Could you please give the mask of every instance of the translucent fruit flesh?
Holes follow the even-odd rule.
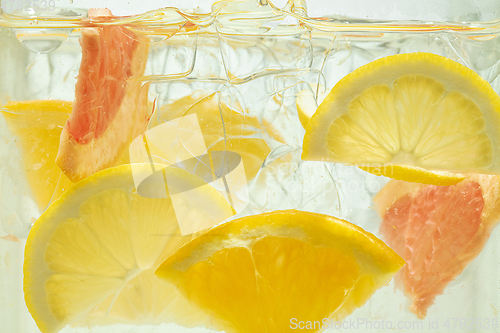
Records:
[[[182,237],[170,197],[155,199],[140,196],[136,191],[132,175],[132,166],[135,173],[148,174],[151,165],[123,165],[102,171],[78,183],[45,211],[37,221],[30,232],[25,249],[24,272],[24,290],[27,307],[42,332],[56,332],[69,324],[80,323],[84,325],[93,325],[114,323],[155,324],[174,321],[183,325],[200,325],[206,318],[181,298],[175,287],[157,279],[153,274],[158,265],[183,244],[193,238],[193,234]],[[227,202],[215,189],[208,187],[204,190],[205,202],[218,211],[233,212]],[[199,179],[180,169],[165,171],[178,180],[180,186],[195,186]],[[199,221],[212,218],[210,214],[188,204],[185,208]],[[151,297],[153,293],[163,298]]]
[[[364,304],[376,290],[385,284],[405,263],[382,242],[360,228],[347,222],[329,216],[306,212],[291,210],[250,216],[228,222],[195,239],[165,261],[155,274],[175,284],[190,301],[210,314],[219,329],[228,332],[286,332],[293,331],[290,325],[290,318],[320,321],[324,318],[341,319]]]
[[[320,105],[326,97],[328,93],[323,85],[311,84],[311,89],[304,89],[300,91],[297,95],[296,100],[296,106],[300,122],[305,130],[310,119],[317,109],[318,105]]]
[[[374,199],[383,220],[380,230],[388,244],[406,260],[407,264],[400,273],[400,278],[406,294],[412,301],[411,310],[421,318],[426,316],[428,308],[433,304],[435,297],[442,293],[448,284],[458,276],[473,259],[477,257],[486,243],[493,228],[497,224],[500,217],[500,176],[472,175],[455,186],[428,186],[392,180]]]
[[[56,199],[66,190],[70,188],[73,184],[61,171],[55,162],[61,131],[70,114],[72,106],[71,102],[55,100],[10,102],[2,107],[2,113],[12,134],[18,138],[18,146],[21,152],[26,175],[39,210],[43,211],[50,203]]]
[[[262,136],[265,129],[256,118],[249,115],[237,105],[231,106],[220,100],[220,94],[198,91],[163,107],[158,114],[153,116],[149,127],[154,127],[164,122],[185,116],[196,114],[203,137],[208,152],[225,150],[238,153],[242,159],[248,181],[254,178],[271,149]],[[171,149],[172,157],[166,156],[173,163],[177,162],[174,157],[180,147]]]
[[[329,161],[361,166],[369,172],[407,181],[439,185],[450,185],[465,179],[460,173],[475,172],[489,174],[500,173],[500,125],[500,98],[488,83],[471,70],[447,58],[427,53],[411,53],[382,58],[359,68],[345,77],[334,87],[308,123],[303,145],[303,159]]]

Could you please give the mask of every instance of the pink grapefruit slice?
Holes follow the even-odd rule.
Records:
[[[383,219],[380,230],[385,240],[407,263],[396,278],[404,288],[405,294],[411,301],[411,311],[421,318],[426,316],[428,308],[433,304],[435,297],[442,293],[448,284],[463,272],[467,265],[481,252],[500,216],[500,176],[472,175],[456,185],[450,186],[425,185],[392,180],[377,195],[374,200],[380,215]]]
[[[82,28],[80,43],[82,48],[82,58],[75,90],[75,100],[71,115],[62,132],[56,162],[66,175],[74,182],[78,181],[106,168],[117,164],[133,139],[145,129],[148,119],[145,96],[140,96],[141,84],[135,78],[143,75],[147,59],[148,51],[147,43],[139,36],[124,26],[110,25],[104,26]],[[89,18],[104,20],[112,15],[108,9],[89,10]]]

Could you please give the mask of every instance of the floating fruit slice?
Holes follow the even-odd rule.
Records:
[[[117,164],[133,139],[144,130],[148,121],[146,102],[147,94],[140,96],[141,83],[133,80],[143,74],[147,59],[148,47],[146,41],[139,41],[140,37],[123,26],[109,25],[95,28],[82,28],[81,33],[82,58],[75,91],[75,99],[71,115],[62,132],[57,159],[57,163],[70,180],[75,182],[103,169]],[[112,16],[109,10],[88,11],[91,18]]]
[[[500,174],[500,98],[486,81],[473,71],[447,58],[429,53],[409,53],[382,58],[359,68],[340,80],[320,106],[309,122],[303,142],[303,159],[335,162],[368,167],[368,171],[407,181],[435,184],[447,184],[463,180],[463,176],[449,174],[474,172],[488,174]],[[434,170],[443,172],[433,174]]]
[[[2,113],[12,134],[18,138],[17,143],[22,155],[24,169],[36,202],[40,211],[44,210],[50,203],[56,199],[73,184],[61,171],[55,162],[61,131],[71,112],[71,102],[55,100],[16,102],[10,102],[2,107]]]
[[[428,170],[418,167],[403,165],[385,165],[387,166],[373,167],[359,167],[363,170],[378,176],[384,176],[399,180],[404,180],[417,183],[441,186],[447,186],[454,185],[465,179],[467,175],[446,171]]]
[[[304,129],[306,129],[309,121],[312,116],[316,111],[318,107],[323,101],[326,97],[328,93],[323,85],[311,84],[311,89],[304,89],[299,92],[296,97],[296,105],[298,113],[299,119]]]
[[[407,264],[400,273],[405,293],[412,301],[411,310],[421,318],[425,317],[436,296],[442,293],[448,284],[459,275],[465,268],[481,251],[487,241],[492,230],[500,217],[500,176],[471,175],[459,184],[448,187],[416,184],[399,181],[392,181],[378,193],[374,200],[383,219],[380,230],[389,245],[406,260]]]
[[[375,236],[350,223],[325,215],[301,211],[289,210],[250,216],[228,222],[212,229],[207,233],[195,239],[166,260],[154,274],[176,284],[187,298],[212,316],[219,329],[228,332],[292,332],[290,318],[306,321],[321,321],[325,318],[341,319],[364,304],[376,290],[382,286],[404,265],[404,261]]]
[[[220,99],[220,93],[210,93],[203,91],[199,91],[163,107],[151,120],[151,128],[162,122],[170,121],[180,117],[196,114],[208,152],[225,150],[238,153],[242,159],[247,180],[251,180],[257,173],[271,149],[261,135],[266,129],[256,118],[249,115],[238,106],[230,106]],[[167,157],[171,163],[179,162],[174,157]],[[178,153],[176,149],[172,149],[172,156]],[[272,129],[268,130],[273,133]]]
[[[153,199],[140,196],[136,192],[132,175],[148,175],[151,165],[133,164],[106,169],[78,183],[65,193],[42,214],[31,230],[25,248],[24,273],[24,289],[26,304],[39,329],[44,333],[57,332],[65,326],[77,322],[87,325],[116,323],[155,324],[166,321],[176,321],[184,325],[198,325],[206,318],[197,312],[179,296],[174,287],[165,282],[159,283],[153,274],[155,269],[172,253],[194,236],[181,236],[176,216],[178,205],[175,212],[170,198]],[[180,169],[169,167],[166,171],[168,177],[175,177],[176,184],[169,184],[169,190],[198,187],[200,179]],[[231,215],[232,211],[226,200],[214,189],[208,186],[204,190],[205,203],[218,212],[223,211]],[[212,219],[212,215],[186,201],[182,211],[187,212],[197,224]]]

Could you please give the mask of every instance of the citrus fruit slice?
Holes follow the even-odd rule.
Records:
[[[147,93],[140,97],[141,83],[133,80],[144,73],[148,50],[147,42],[139,41],[140,37],[123,26],[110,25],[98,27],[86,27],[81,30],[82,59],[75,90],[75,99],[71,115],[62,132],[56,161],[68,178],[75,182],[103,169],[117,164],[133,139],[145,129],[149,118],[145,101]],[[109,10],[88,11],[90,18],[111,16]]]
[[[393,179],[409,181],[417,183],[441,186],[447,186],[454,185],[465,179],[467,175],[447,171],[437,170],[430,170],[418,167],[405,165],[385,165],[387,166],[373,167],[362,166],[358,168],[378,176],[385,176]]]
[[[259,170],[263,162],[272,149],[263,138],[262,133],[267,129],[257,119],[242,111],[240,106],[230,106],[220,99],[220,94],[203,91],[197,91],[192,94],[163,107],[160,112],[152,117],[150,127],[156,126],[162,122],[170,121],[180,117],[196,114],[206,147],[208,152],[219,151],[231,151],[239,154],[242,159],[247,180],[252,180]],[[177,149],[172,148],[172,157],[165,156],[171,162],[176,164],[175,156]]]
[[[447,187],[417,184],[398,181],[391,181],[378,193],[374,200],[383,219],[380,230],[388,244],[406,260],[407,264],[400,273],[405,293],[412,301],[411,310],[421,318],[425,317],[436,296],[442,293],[448,284],[459,275],[472,260],[478,256],[487,241],[492,230],[500,217],[500,177],[487,175],[471,175],[457,185]]]
[[[43,213],[31,229],[25,248],[24,273],[24,290],[27,307],[42,333],[55,332],[72,323],[94,324],[115,323],[150,324],[175,320],[188,325],[196,325],[204,317],[197,315],[193,308],[176,293],[175,288],[165,282],[159,283],[153,274],[158,265],[180,246],[195,236],[181,236],[177,218],[179,210],[174,209],[170,198],[148,198],[138,195],[135,189],[132,172],[136,175],[149,174],[150,164],[135,164],[109,168],[83,180],[66,192]],[[168,167],[165,171],[169,177],[176,177],[176,184],[169,184],[169,190],[198,187],[203,181],[181,169]],[[208,186],[204,190],[206,205],[210,205],[215,210],[232,214],[231,208],[225,199],[214,189]],[[192,205],[187,200],[181,210],[190,214],[195,224],[214,218],[210,213]],[[183,318],[188,318],[189,322],[182,322]]]
[[[471,173],[500,174],[500,98],[486,81],[473,71],[447,58],[429,53],[411,53],[386,57],[372,62],[355,70],[337,83],[312,117],[307,127],[303,143],[303,159],[328,161],[374,168],[376,173],[407,181],[433,183],[446,183],[446,177],[453,177],[457,182],[464,178],[450,173]],[[433,170],[446,171],[436,175]]]
[[[293,210],[287,210],[245,217],[231,221],[214,228],[187,244],[161,264],[155,274],[177,285],[187,298],[212,316],[219,329],[228,332],[291,332],[291,317],[301,321],[321,321],[325,318],[340,319],[364,304],[376,290],[382,286],[404,265],[404,261],[375,236],[352,224],[326,215]]]
[[[9,102],[2,107],[2,113],[7,123],[10,132],[18,138],[17,143],[22,155],[24,169],[36,202],[40,211],[44,210],[50,202],[56,199],[73,184],[61,171],[55,161],[59,144],[59,140],[62,128],[68,118],[71,111],[71,102],[55,100],[36,100],[38,101],[15,102]]]
[[[306,129],[309,121],[312,116],[316,111],[318,107],[326,97],[328,93],[323,85],[311,84],[311,89],[304,89],[299,92],[296,97],[296,105],[298,113],[299,119],[304,129]]]

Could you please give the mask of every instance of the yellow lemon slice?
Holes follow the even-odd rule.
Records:
[[[318,107],[326,97],[328,93],[323,85],[311,84],[311,89],[304,89],[299,92],[296,97],[296,107],[298,112],[299,120],[305,130],[310,119],[317,109]]]
[[[62,129],[71,112],[72,103],[58,100],[36,100],[38,101],[10,102],[2,106],[1,110],[11,133],[18,138],[18,146],[21,152],[26,175],[38,207],[42,212],[50,202],[56,199],[73,184],[62,172],[55,162],[57,154]]]
[[[369,171],[412,182],[422,182],[439,185],[447,185],[462,180],[465,176],[453,174],[470,172],[492,174],[500,173],[500,98],[486,81],[473,71],[447,58],[429,53],[412,53],[385,57],[363,66],[343,78],[331,91],[311,119],[307,127],[303,143],[303,159],[328,161],[367,167]]]
[[[182,237],[177,220],[179,210],[174,210],[171,198],[149,198],[139,195],[135,189],[132,168],[135,176],[148,175],[151,165],[124,165],[99,172],[78,183],[65,193],[45,211],[33,226],[26,243],[24,266],[24,289],[26,304],[39,329],[44,333],[57,332],[68,324],[80,323],[86,325],[117,323],[142,324],[156,324],[175,320],[184,325],[199,325],[205,316],[198,314],[187,302],[180,298],[174,287],[154,276],[154,271],[166,258],[183,244],[193,238],[193,234]],[[215,210],[232,214],[232,209],[224,198],[212,187],[204,187],[205,206],[210,205]],[[177,177],[175,186],[180,189],[200,186],[200,179],[180,169],[167,168],[167,176]],[[195,223],[213,218],[209,212],[192,206],[187,201],[182,210],[189,213]]]
[[[400,257],[375,236],[348,222],[325,215],[293,210],[289,210],[244,217],[218,226],[187,244],[161,264],[155,274],[175,284],[190,301],[211,315],[218,329],[228,332],[272,332],[276,333],[293,331],[291,319],[321,322],[324,318],[338,320],[364,304],[376,290],[385,284],[405,263]]]
[[[155,127],[161,123],[181,117],[196,114],[208,152],[225,150],[237,153],[241,156],[245,171],[246,177],[249,181],[256,175],[271,149],[261,135],[266,132],[274,139],[282,141],[271,127],[260,123],[258,119],[251,116],[238,105],[230,106],[220,99],[220,94],[203,91],[197,91],[192,94],[164,106],[151,120],[150,127]],[[177,154],[176,149],[172,149],[172,155]],[[176,162],[174,158],[170,162]]]

